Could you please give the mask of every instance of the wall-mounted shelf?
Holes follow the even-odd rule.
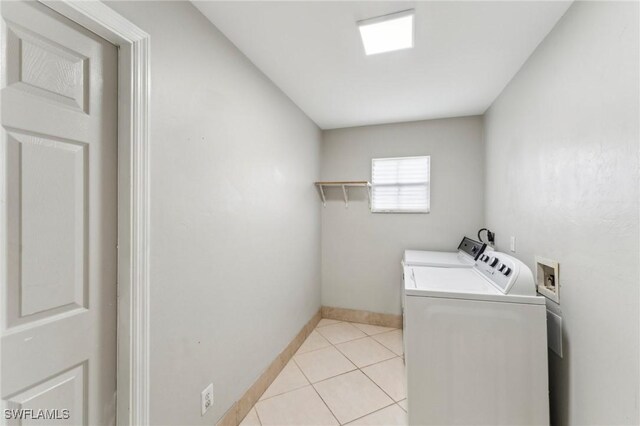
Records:
[[[343,195],[345,203],[345,208],[349,207],[348,206],[348,188],[354,188],[361,187],[366,189],[369,202],[371,202],[371,195],[370,191],[371,185],[368,181],[320,181],[314,183],[319,189],[323,204],[326,208],[325,188],[336,187],[342,187]]]

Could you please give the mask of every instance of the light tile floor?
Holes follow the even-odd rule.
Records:
[[[406,410],[406,387],[403,359],[402,330],[392,328],[322,319],[294,356],[241,423],[242,426],[258,425],[267,426],[300,425],[318,426],[329,425],[364,425],[403,426],[407,425]]]

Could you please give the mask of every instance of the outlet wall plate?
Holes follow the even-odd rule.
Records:
[[[214,402],[213,391],[213,385],[211,382],[201,393],[201,415],[204,416],[208,409],[212,407]]]

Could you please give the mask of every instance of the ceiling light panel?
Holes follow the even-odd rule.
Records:
[[[414,43],[414,10],[408,10],[357,22],[359,29],[366,55],[370,55],[399,50],[412,48]]]

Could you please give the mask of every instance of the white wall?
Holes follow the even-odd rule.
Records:
[[[323,180],[371,180],[371,158],[406,156],[431,155],[431,214],[372,214],[369,210],[364,189],[352,189],[349,195],[357,198],[345,209],[341,189],[329,190],[327,206],[322,211],[322,305],[396,314],[400,313],[401,260],[404,249],[455,250],[463,235],[474,236],[484,222],[483,196],[484,162],[484,146],[482,140],[482,117],[468,117],[331,130],[323,132],[321,176]]]
[[[549,303],[549,308],[561,313],[564,321],[564,359],[550,352],[550,379],[553,423],[566,425],[607,424],[639,424],[639,238],[638,142],[639,134],[638,3],[594,2],[576,2],[542,43],[486,114],[486,214],[488,226],[497,232],[497,248],[505,251],[509,249],[509,235],[517,238],[517,256],[533,268],[535,254],[560,261],[560,306]]]
[[[108,4],[150,34],[151,38],[151,418],[152,424],[213,425],[289,342],[320,307],[320,226],[318,197],[312,184],[318,176],[321,131],[188,2],[113,2]],[[200,393],[210,381],[214,383],[215,405],[203,418],[200,414]]]

